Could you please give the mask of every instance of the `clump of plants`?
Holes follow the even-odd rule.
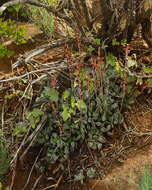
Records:
[[[140,181],[138,184],[138,189],[141,190],[151,190],[152,188],[152,175],[149,171],[148,167],[146,166],[144,169],[144,170],[141,176]]]
[[[69,74],[71,85],[67,89],[62,92],[58,87],[56,77],[52,77],[50,83],[42,88],[40,95],[36,100],[35,106],[45,105],[50,108],[46,111],[48,112],[48,119],[46,125],[39,135],[34,145],[44,145],[47,147],[46,160],[50,163],[54,163],[57,161],[64,161],[69,157],[70,153],[74,151],[84,142],[93,150],[101,150],[103,144],[106,140],[105,135],[112,135],[112,129],[123,122],[123,117],[120,112],[121,102],[124,96],[124,94],[120,86],[119,80],[120,76],[118,72],[115,68],[115,60],[105,61],[99,57],[95,58],[91,58],[90,64],[88,67],[84,67],[84,63],[80,57],[73,66],[72,53],[69,47],[66,47],[66,52],[68,63]]]
[[[149,166],[146,165],[144,168],[144,170],[139,177],[137,182],[137,184],[134,180],[130,179],[132,184],[134,184],[138,189],[139,190],[152,190],[152,174],[151,174]]]
[[[19,123],[21,124],[14,129],[13,135],[21,136],[25,134],[30,126],[34,130],[40,122],[42,117],[47,115],[47,121],[34,143],[34,146],[38,146],[45,145],[46,154],[45,158],[50,163],[54,163],[57,161],[65,161],[71,153],[81,146],[85,142],[90,149],[95,150],[101,150],[103,145],[106,141],[106,137],[113,134],[113,128],[121,124],[123,121],[122,109],[127,107],[131,103],[133,103],[133,98],[128,98],[127,94],[132,94],[132,88],[129,88],[135,80],[135,79],[129,81],[129,78],[126,73],[125,69],[121,68],[116,58],[111,54],[107,54],[104,58],[100,56],[100,40],[96,39],[94,40],[97,45],[99,45],[97,57],[92,56],[92,51],[96,50],[91,45],[88,49],[90,57],[89,61],[85,62],[82,55],[81,43],[78,34],[76,35],[77,41],[78,52],[73,53],[71,48],[65,45],[65,54],[67,61],[67,70],[64,76],[62,72],[58,75],[54,75],[46,78],[40,88],[40,94],[36,99],[34,103],[33,108],[25,112],[25,117],[26,121]],[[63,89],[58,84],[59,80],[67,81],[67,86]],[[61,77],[65,77],[67,74],[68,78],[61,79]]]
[[[25,28],[24,26],[20,26],[16,27],[18,26],[12,22],[14,21],[10,20],[4,21],[2,20],[4,19],[0,18],[0,58],[2,58],[6,56],[9,57],[13,55],[13,52],[8,49],[6,45],[4,45],[4,42],[9,39],[13,39],[14,41],[17,45],[26,43],[25,39],[24,41],[25,32],[26,34]]]
[[[15,5],[11,7],[8,7],[7,9],[8,11],[11,15],[11,19],[15,20],[19,21],[17,20],[26,21],[28,20],[28,16],[26,12],[25,7],[19,4]]]
[[[141,179],[138,185],[139,189],[140,190],[151,190],[152,188],[152,175],[149,171],[148,167],[146,167],[145,166],[144,171],[141,176]]]
[[[50,13],[49,13],[44,9],[40,7],[30,6],[28,6],[27,9],[27,13],[32,22],[34,22],[36,26],[44,32],[47,37],[53,37],[54,33],[55,26],[54,23],[54,16]],[[56,0],[44,0],[45,4],[52,5],[56,7],[59,3],[59,0],[58,1]]]

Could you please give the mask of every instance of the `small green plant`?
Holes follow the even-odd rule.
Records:
[[[79,173],[74,176],[75,177],[74,180],[76,181],[80,181],[81,183],[82,184],[83,184],[85,177],[82,169],[81,171],[80,169]]]
[[[120,42],[115,39],[112,40],[112,45],[115,46],[120,46],[121,44],[122,47],[126,47],[127,41],[126,39],[122,40],[120,41],[122,42]]]
[[[11,7],[8,7],[7,9],[9,13],[10,11],[11,15],[11,19],[19,20],[20,18],[24,20],[26,20],[28,16],[27,15],[26,10],[25,12],[25,7],[21,6],[23,5],[18,4],[16,5],[15,5]]]
[[[95,169],[91,167],[91,169],[90,167],[87,171],[87,177],[92,178],[96,177],[95,176],[96,170]]]
[[[123,120],[123,116],[121,112],[122,108],[127,107],[125,106],[131,102],[126,103],[127,95],[132,93],[131,89],[126,90],[128,83],[134,82],[134,79],[126,76],[125,70],[121,69],[117,59],[112,54],[108,54],[104,59],[99,56],[95,57],[91,57],[89,65],[86,68],[85,64],[81,58],[74,64],[74,60],[72,50],[67,46],[65,46],[65,53],[67,60],[67,66],[70,82],[70,83],[64,90],[57,86],[57,82],[60,77],[52,76],[53,78],[47,77],[40,89],[40,94],[33,105],[34,109],[25,113],[26,121],[16,128],[13,135],[18,135],[25,132],[28,126],[32,126],[33,130],[38,125],[44,113],[47,114],[47,121],[43,129],[39,134],[33,145],[34,146],[45,146],[46,154],[45,158],[48,163],[55,163],[58,161],[62,162],[68,159],[69,155],[76,150],[85,142],[90,149],[101,151],[103,145],[106,141],[105,136],[112,135],[113,129],[114,127],[122,124]],[[95,170],[90,168],[85,175],[92,178],[95,174]],[[80,171],[75,180],[83,181],[84,177],[83,171]],[[79,53],[74,53],[76,57],[82,54],[81,53],[80,44],[78,44]],[[100,46],[100,40],[94,39],[95,43]],[[127,79],[131,82],[126,83]],[[91,47],[89,52],[92,52]]]
[[[26,111],[25,114],[26,122],[22,123],[22,122],[17,125],[14,130],[13,133],[14,136],[23,136],[27,131],[28,127],[32,127],[33,130],[40,121],[42,115],[43,117],[44,112],[39,109],[36,108],[31,111]]]
[[[152,190],[152,175],[149,171],[147,165],[144,169],[144,171],[141,176],[140,181],[138,185],[138,189],[141,190]]]
[[[25,33],[25,27],[23,26],[18,26],[17,28],[16,24],[12,23],[14,22],[10,20],[6,21],[3,21],[1,17],[0,19],[0,58],[2,58],[6,56],[8,56],[9,57],[13,55],[13,52],[9,50],[8,49],[4,44],[4,41],[9,39],[13,39],[17,45],[22,44],[26,42],[24,39]]]
[[[33,111],[32,112],[28,112],[28,111],[25,113],[26,117],[29,122],[29,123],[33,129],[36,127],[36,126],[40,121],[41,116],[45,113],[39,109],[35,109],[37,108],[33,109]]]

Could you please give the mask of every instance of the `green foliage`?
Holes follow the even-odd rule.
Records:
[[[15,5],[11,7],[8,7],[7,9],[9,13],[10,11],[11,15],[11,19],[15,19],[18,20],[19,18],[26,19],[27,19],[27,14],[25,10],[25,7],[21,6],[23,5],[18,4],[16,5]]]
[[[5,141],[3,135],[1,131],[0,132],[0,178],[1,180],[3,176],[6,172],[9,166],[9,161],[7,155],[7,151],[5,146],[5,142],[3,141]]]
[[[37,27],[41,29],[45,34],[45,35],[49,37],[53,37],[54,33],[55,26],[54,23],[54,18],[53,14],[49,13],[44,9],[39,7],[33,6],[29,5],[31,6],[28,6],[28,9],[27,14],[28,14],[30,19],[35,23]],[[60,1],[50,0],[44,0],[45,3],[51,5],[57,6],[59,2]]]
[[[138,185],[138,189],[141,190],[152,190],[152,175],[149,171],[147,167],[146,168],[145,166],[144,171],[141,176],[141,179]]]
[[[119,42],[115,39],[112,40],[112,45],[115,46],[120,46],[120,45],[124,47],[126,46],[127,42],[127,40],[126,39],[122,40],[120,41],[122,42]]]
[[[14,135],[12,136],[16,136],[21,137],[27,132],[27,127],[29,127],[25,124],[23,123],[21,123],[17,125],[14,130],[12,134]]]
[[[31,112],[26,111],[25,116],[26,114],[26,117],[29,122],[29,123],[34,130],[35,127],[40,121],[41,116],[45,113],[39,109],[35,109],[37,108],[33,109],[33,111]]]
[[[26,33],[25,28],[24,26],[18,26],[18,28],[16,32],[14,38],[15,36],[15,43],[18,45],[26,43],[26,39],[25,41],[24,37]]]
[[[10,57],[11,56],[13,55],[13,52],[7,49],[7,47],[6,47],[2,44],[0,44],[0,58],[2,58],[6,56]]]
[[[2,184],[0,181],[0,190],[2,190],[3,185]],[[5,190],[10,190],[10,188],[8,187],[6,187]]]
[[[118,81],[120,77],[119,73],[115,68],[115,59],[111,56],[107,58],[107,65],[104,63],[98,62],[95,68],[81,68],[80,70],[76,69],[74,73],[75,79],[71,81],[71,87],[67,89],[61,93],[56,89],[55,89],[50,86],[44,86],[41,92],[41,95],[36,100],[35,106],[39,106],[44,103],[49,104],[51,108],[49,109],[48,114],[48,120],[46,126],[40,134],[35,143],[35,145],[40,145],[45,144],[47,148],[46,160],[51,163],[55,163],[57,161],[64,161],[69,157],[70,153],[77,149],[81,143],[85,140],[90,148],[94,150],[101,150],[103,144],[106,140],[103,134],[111,135],[111,132],[114,126],[123,123],[123,118],[120,112],[121,101],[124,96]],[[92,175],[88,171],[88,175]]]
[[[52,89],[49,88],[45,88],[44,95],[45,97],[55,102],[57,102],[59,97],[58,96],[59,92],[58,94],[58,91],[52,88]]]
[[[31,94],[25,94],[24,91],[20,90],[15,90],[14,88],[13,93],[8,94],[10,95],[5,95],[5,101],[7,99],[11,99],[16,96],[19,97],[20,96],[25,98],[26,99],[31,99]]]
[[[85,178],[84,173],[83,175],[83,170],[80,170],[78,174],[76,174],[74,179],[76,180],[74,181],[80,181],[82,185]]]
[[[6,21],[2,21],[2,18],[0,18],[0,58],[2,58],[6,56],[10,57],[11,56],[13,55],[13,52],[7,49],[7,48],[3,43],[3,42],[6,38],[8,41],[9,37],[10,39],[14,39],[16,44],[18,44],[16,45],[22,44],[26,42],[24,39],[25,33],[25,27],[23,26],[18,26],[17,28],[16,24],[15,24],[10,20]]]
[[[19,14],[18,13],[20,10],[21,9],[21,5],[17,4],[17,5],[12,6],[14,7],[9,7],[6,9],[10,12],[15,14]],[[14,13],[14,12],[15,12],[16,13]],[[18,15],[16,15],[16,16],[17,16]]]
[[[44,112],[39,109],[36,108],[31,111],[27,111],[25,112],[26,122],[17,124],[17,125],[14,130],[13,133],[14,136],[22,137],[27,131],[28,127],[31,126],[33,130],[35,128],[40,121],[41,120],[41,116],[45,115],[44,114]]]
[[[143,69],[144,73],[148,73],[152,74],[152,67],[144,67]]]
[[[152,86],[152,79],[148,79],[148,84],[151,88]]]
[[[90,167],[87,171],[87,175],[90,179],[91,178],[95,177],[96,170],[95,169],[91,167],[91,169]]]
[[[92,52],[96,49],[94,48],[90,45],[89,44],[88,51],[90,52]]]

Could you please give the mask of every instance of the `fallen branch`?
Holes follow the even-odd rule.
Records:
[[[14,69],[21,65],[22,64],[27,62],[33,57],[45,52],[46,51],[50,49],[51,49],[63,46],[64,45],[69,44],[67,45],[73,44],[77,42],[76,39],[73,38],[69,36],[69,37],[61,39],[56,40],[51,42],[51,43],[43,45],[35,49],[24,55],[20,58],[12,65],[12,69]],[[92,47],[96,48],[98,47],[96,43],[92,40],[91,40],[84,38],[79,39],[87,46],[92,45]]]
[[[33,186],[32,190],[34,190],[39,182],[43,176],[43,174],[41,174],[36,180]]]
[[[70,38],[67,38],[56,40],[48,44],[43,45],[35,49],[24,55],[20,58],[19,58],[17,62],[16,62],[12,65],[12,69],[14,69],[21,65],[22,64],[28,62],[31,58],[44,52],[50,49],[51,49],[62,46],[66,44],[69,44],[74,43],[75,40],[73,38],[69,37]]]
[[[12,77],[12,78],[0,80],[0,83],[13,81],[16,80],[21,79],[28,76],[33,74],[36,73],[41,72],[48,71],[52,70],[51,74],[52,73],[56,72],[54,71],[57,70],[62,69],[67,67],[65,65],[61,65],[57,67],[48,68],[38,69],[24,74],[16,77]]]

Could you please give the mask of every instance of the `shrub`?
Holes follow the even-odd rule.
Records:
[[[54,25],[54,16],[50,13],[49,13],[44,9],[40,7],[30,6],[28,6],[27,13],[32,22],[34,22],[38,28],[39,28],[44,32],[47,37],[53,37],[54,33],[55,26]],[[44,2],[47,4],[57,6],[59,2],[60,1],[50,0],[45,0]]]
[[[67,89],[61,93],[60,92],[56,85],[56,77],[52,78],[50,83],[42,88],[40,98],[39,96],[36,100],[35,106],[46,104],[50,105],[50,109],[48,111],[48,119],[47,123],[45,127],[39,135],[34,145],[40,145],[44,144],[47,148],[47,154],[46,158],[48,162],[53,163],[57,161],[63,161],[67,159],[70,153],[77,149],[81,143],[83,143],[85,140],[90,148],[94,150],[101,150],[103,144],[106,140],[104,136],[107,135],[111,135],[112,130],[115,125],[120,125],[123,121],[123,117],[120,111],[121,101],[124,96],[119,83],[118,80],[120,77],[114,66],[111,65],[110,62],[105,62],[100,59],[96,59],[91,61],[91,66],[86,68],[82,64],[80,59],[74,68],[69,66],[69,70],[71,79],[71,86]]]

